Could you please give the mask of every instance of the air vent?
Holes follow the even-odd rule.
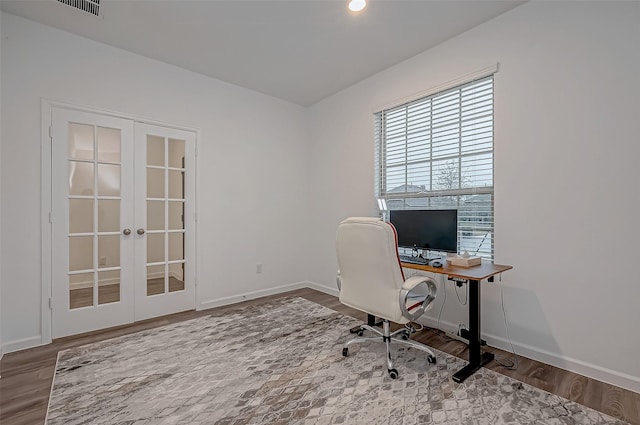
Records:
[[[100,0],[58,0],[58,2],[65,4],[95,16],[100,17]]]

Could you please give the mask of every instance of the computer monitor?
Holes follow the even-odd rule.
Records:
[[[426,250],[449,252],[457,252],[457,209],[435,209],[433,210],[394,210],[390,211],[390,221],[396,229],[398,237],[398,246],[406,248],[415,248]]]

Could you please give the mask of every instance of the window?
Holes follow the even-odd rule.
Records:
[[[407,209],[435,209],[458,208],[458,250],[493,260],[494,232],[493,207],[494,203],[493,170],[493,74],[380,112],[375,114],[376,164],[376,195],[386,201],[388,210]]]

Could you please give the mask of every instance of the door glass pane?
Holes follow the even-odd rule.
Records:
[[[169,233],[168,236],[169,261],[180,260],[184,259],[183,233]]]
[[[165,265],[158,265],[154,266],[147,266],[147,295],[155,295],[165,293]]]
[[[168,166],[176,168],[184,168],[183,161],[185,154],[185,141],[177,139],[169,139],[168,142],[169,143],[168,147],[169,161]]]
[[[164,169],[147,168],[147,198],[164,198]]]
[[[93,232],[93,207],[94,203],[93,199],[69,199],[69,233],[89,233]]]
[[[80,236],[76,237],[69,237],[69,271],[73,271],[93,269],[93,236]]]
[[[90,163],[73,161],[69,161],[69,195],[77,195],[92,196],[94,193],[94,164]]]
[[[106,304],[120,301],[120,270],[108,271],[98,272],[98,304]]]
[[[164,207],[165,203],[164,201],[147,201],[147,230],[164,230],[165,226],[165,211]]]
[[[120,148],[120,142],[121,138],[119,129],[108,128],[102,127],[98,127],[97,132],[97,143],[98,155],[97,160],[100,161],[120,163],[121,159]]]
[[[165,261],[164,244],[164,239],[165,233],[157,233],[155,234],[147,233],[147,263],[153,263]]]
[[[184,229],[183,212],[184,202],[179,202],[169,201],[168,204],[168,213],[169,229],[172,230]]]
[[[184,290],[184,263],[175,263],[168,265],[169,273],[169,292],[173,292],[180,291]]]
[[[101,196],[120,196],[120,165],[102,164],[98,164],[98,194]]]
[[[98,200],[98,232],[106,232],[119,231],[120,227],[120,200]]]
[[[70,309],[74,309],[84,307],[93,306],[93,295],[94,273],[82,273],[80,274],[69,275],[69,301]]]
[[[151,135],[147,135],[147,165],[165,166],[165,162],[164,158],[165,154],[164,138]]]
[[[69,159],[77,159],[94,160],[94,127],[91,125],[73,123],[69,123],[69,132],[68,151]]]
[[[99,257],[98,259],[100,268],[115,267],[120,267],[120,235],[110,235],[108,236],[98,236],[98,253]]]
[[[169,198],[174,199],[184,199],[183,188],[183,172],[172,170],[168,170],[169,184]]]

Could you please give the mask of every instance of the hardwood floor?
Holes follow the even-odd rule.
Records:
[[[58,351],[143,330],[207,315],[215,310],[185,312],[140,322],[130,325],[59,339],[46,346],[5,354],[0,364],[0,424],[7,425],[43,424],[46,413]],[[516,371],[509,370],[493,362],[488,365],[490,369],[621,419],[635,425],[640,425],[640,394],[626,390],[525,358],[520,357],[520,365]],[[302,289],[268,297],[266,299],[275,299],[287,296],[299,296],[350,316],[365,320],[365,314],[341,304],[336,297],[310,289]],[[412,338],[440,350],[462,358],[466,358],[466,346],[462,343],[445,337],[439,331],[425,330],[416,334]],[[215,308],[217,312],[233,311],[237,304]],[[509,354],[497,349],[489,348],[499,357],[508,357]],[[260,304],[264,298],[244,302],[251,304]]]

